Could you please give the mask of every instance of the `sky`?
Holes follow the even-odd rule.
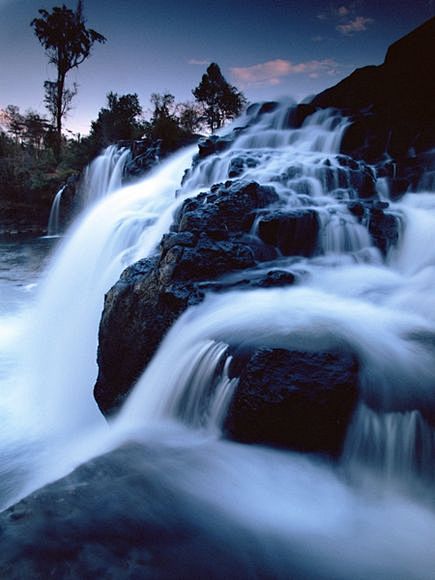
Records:
[[[145,112],[150,109],[149,96],[154,92],[171,92],[178,101],[194,100],[190,91],[197,85],[210,62],[217,62],[227,80],[242,90],[250,102],[288,97],[299,101],[335,84],[358,67],[382,63],[388,46],[435,14],[435,0],[358,0],[352,1],[282,0],[84,0],[84,11],[88,26],[107,37],[107,44],[96,45],[89,59],[69,74],[70,83],[76,82],[80,88],[64,126],[75,133],[88,134],[91,122],[106,103],[106,95],[110,90],[119,94],[137,93]],[[32,109],[44,114],[43,81],[55,78],[55,68],[50,65],[30,25],[31,20],[38,16],[38,9],[64,4],[75,9],[76,0],[0,0],[0,109],[10,104],[19,106],[22,112]]]

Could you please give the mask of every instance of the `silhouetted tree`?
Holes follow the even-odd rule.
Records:
[[[36,18],[30,23],[38,39],[45,50],[50,64],[56,65],[57,73],[56,81],[48,81],[44,82],[45,92],[45,101],[47,108],[52,116],[58,139],[58,144],[60,149],[62,129],[62,120],[70,108],[71,102],[77,91],[77,87],[74,83],[71,89],[66,87],[66,77],[69,71],[77,67],[90,56],[91,50],[95,42],[104,43],[106,38],[94,30],[86,27],[86,22],[84,18],[82,1],[79,0],[75,12],[64,5],[60,7],[54,7],[50,13],[44,9],[39,10],[40,18]]]
[[[212,132],[221,127],[225,121],[237,117],[242,111],[246,104],[246,100],[243,94],[235,87],[229,84],[223,76],[219,67],[216,63],[211,63],[208,67],[199,84],[192,92],[196,100],[202,105],[204,120],[211,131]]]
[[[98,149],[121,140],[131,140],[141,138],[143,131],[143,124],[141,120],[142,110],[137,93],[131,94],[119,95],[111,91],[107,95],[107,106],[99,111],[97,120],[92,122],[90,136]]]
[[[16,143],[20,142],[24,131],[24,118],[20,111],[19,107],[15,105],[8,105],[3,111],[3,115],[2,115],[4,124],[7,130],[14,138]]]
[[[190,134],[194,134],[201,130],[201,128],[203,125],[203,115],[202,108],[197,103],[191,102],[184,102],[178,104],[176,108],[180,126],[183,130]]]

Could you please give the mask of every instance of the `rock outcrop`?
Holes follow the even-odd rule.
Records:
[[[354,120],[343,139],[342,151],[365,159],[371,162],[381,161],[386,153],[396,159],[403,159],[427,151],[435,146],[435,79],[432,73],[435,47],[435,17],[434,17],[389,47],[383,64],[378,66],[368,66],[357,70],[333,87],[322,92],[311,101],[311,105],[319,107],[333,107],[341,109],[352,116]]]
[[[119,281],[107,294],[100,328],[98,353],[99,373],[95,389],[95,397],[102,411],[106,413],[116,410],[154,353],[164,335],[173,323],[186,308],[202,301],[206,287],[221,290],[235,285],[242,287],[281,285],[292,282],[294,278],[288,273],[245,274],[246,270],[254,269],[258,263],[273,259],[276,255],[276,249],[249,234],[257,211],[278,202],[278,197],[272,187],[262,187],[256,183],[230,182],[184,202],[169,233],[163,237],[157,256],[139,262],[126,270]],[[232,272],[243,272],[243,276],[237,281],[225,282],[221,277]],[[119,359],[123,360],[123,365],[117,364]]]

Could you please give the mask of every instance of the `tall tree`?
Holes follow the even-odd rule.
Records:
[[[90,56],[92,47],[96,42],[104,43],[107,39],[95,30],[86,27],[86,21],[83,14],[83,3],[79,0],[75,12],[64,5],[60,7],[54,7],[50,13],[44,9],[39,10],[40,17],[33,20],[31,24],[38,39],[45,50],[50,64],[55,65],[57,72],[56,81],[45,81],[45,101],[47,108],[52,116],[60,148],[62,129],[62,121],[70,108],[71,102],[77,91],[77,87],[74,83],[71,89],[66,87],[66,76],[73,69],[77,67]]]
[[[236,87],[229,84],[223,76],[219,66],[215,63],[211,63],[208,67],[199,84],[192,92],[196,100],[202,105],[204,118],[207,125],[212,132],[221,127],[225,121],[235,118],[241,113],[247,102],[243,94]]]

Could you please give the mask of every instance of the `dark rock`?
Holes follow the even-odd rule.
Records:
[[[363,203],[359,202],[349,202],[347,205],[349,211],[361,222],[365,214],[365,208]]]
[[[259,115],[266,113],[274,112],[278,107],[279,103],[275,101],[268,101],[270,102],[266,102],[262,103],[260,108],[258,112]]]
[[[431,19],[392,45],[388,50],[384,63],[379,66],[371,66],[358,69],[338,84],[316,96],[310,104],[320,107],[336,107],[354,115],[354,119],[344,137],[342,144],[342,151],[365,159],[370,162],[381,161],[385,153],[396,158],[404,158],[409,156],[411,150],[418,153],[435,147],[435,77],[427,72],[433,68],[433,55],[435,48],[435,17]]]
[[[254,182],[237,182],[229,182],[214,192],[200,194],[195,198],[186,200],[182,206],[175,220],[175,226],[178,231],[188,231],[198,234],[202,232],[221,231],[225,231],[234,233],[249,232],[255,218],[255,211],[266,207],[278,201],[278,197],[273,188],[260,185]]]
[[[261,240],[267,243],[275,246],[285,255],[295,255],[310,256],[316,251],[319,228],[318,216],[316,211],[307,209],[308,210],[297,210],[287,213],[277,211],[262,216],[258,224],[258,234]]]
[[[293,273],[283,270],[272,270],[265,273],[262,271],[244,271],[238,278],[222,279],[218,281],[206,282],[199,284],[199,288],[205,290],[211,290],[215,292],[221,292],[236,288],[239,290],[249,290],[255,288],[260,288],[281,287],[291,285],[295,282],[296,278]]]
[[[124,171],[127,178],[136,178],[143,175],[154,167],[159,163],[162,156],[161,146],[162,144],[161,140],[152,141],[146,140],[141,140],[139,141],[134,141],[131,147],[131,159],[126,163]]]
[[[307,118],[316,112],[317,107],[311,104],[307,103],[308,104],[299,104],[294,107],[289,108],[287,119],[287,124],[288,128],[298,129],[303,125]]]
[[[348,425],[357,400],[358,388],[358,366],[353,356],[343,352],[331,352],[311,353],[291,351],[280,349],[260,349],[251,356],[241,372],[239,383],[229,409],[225,425],[226,434],[233,439],[247,443],[259,443],[290,448],[299,451],[325,453],[336,457],[340,454]]]
[[[255,533],[249,531],[218,506],[194,496],[188,486],[184,487],[180,482],[186,481],[186,468],[193,482],[203,481],[203,474],[213,468],[213,446],[206,455],[195,450],[169,449],[156,443],[153,448],[133,443],[87,462],[65,477],[35,492],[0,514],[0,529],[2,548],[0,556],[0,577],[8,580],[41,579],[80,579],[103,578],[142,580],[178,578],[207,578],[214,580],[233,577],[235,569],[239,578],[267,577],[270,572],[270,559],[258,552]],[[292,572],[299,576],[298,566],[291,566]],[[282,561],[283,554],[276,559]]]
[[[401,223],[399,217],[390,213],[386,213],[378,207],[375,207],[369,210],[368,225],[368,230],[372,237],[374,243],[381,251],[385,256],[391,247],[397,245],[401,227]]]
[[[218,153],[223,151],[229,147],[232,143],[232,139],[227,137],[223,138],[213,135],[213,136],[200,140],[198,144],[198,155],[200,159],[202,159],[210,155]]]
[[[180,208],[170,232],[162,238],[158,256],[141,261],[126,269],[118,282],[106,295],[99,333],[98,361],[99,371],[94,393],[97,403],[105,415],[117,410],[155,352],[163,337],[180,314],[189,306],[199,303],[204,297],[202,282],[215,280],[223,275],[252,268],[261,260],[269,260],[275,257],[274,250],[256,239],[254,244],[249,232],[257,211],[277,202],[278,196],[271,187],[262,187],[253,182],[231,182],[185,201]]]

